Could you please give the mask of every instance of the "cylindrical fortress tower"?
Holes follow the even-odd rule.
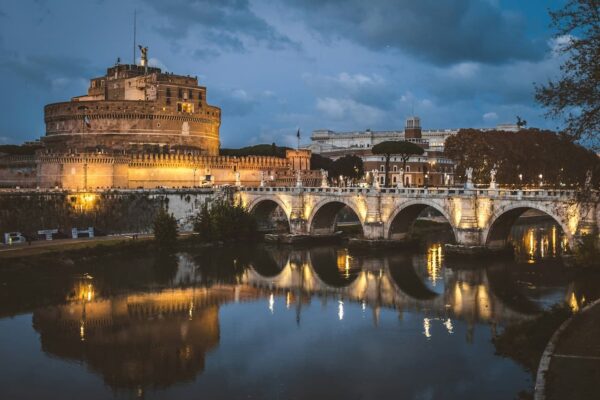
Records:
[[[67,102],[50,104],[45,107],[46,136],[42,139],[49,151],[78,153],[91,151],[124,152],[152,151],[165,147],[209,155],[218,155],[221,110],[206,103],[206,88],[198,85],[198,78],[164,73],[158,68],[119,64],[108,69],[105,76],[92,79],[87,95],[76,97]]]

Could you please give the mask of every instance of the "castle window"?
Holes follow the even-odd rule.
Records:
[[[191,89],[189,89],[188,92],[188,97],[189,99],[193,99],[193,93]]]
[[[380,172],[385,172],[385,166],[384,165],[380,165]]]
[[[177,105],[177,111],[180,112],[189,113],[193,113],[194,111],[194,107],[193,103],[183,102],[184,103],[178,102]]]
[[[393,172],[397,172],[397,167],[395,164],[393,167]]]
[[[182,98],[183,96],[183,91],[180,87],[178,90],[178,98]]]

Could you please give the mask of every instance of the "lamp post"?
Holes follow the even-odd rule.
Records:
[[[520,186],[522,189],[522,184],[523,176],[521,172],[518,176],[520,181]]]
[[[544,186],[543,185],[543,174],[539,174],[540,183],[540,187]]]

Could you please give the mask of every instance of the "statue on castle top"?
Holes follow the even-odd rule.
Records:
[[[326,170],[322,169],[321,170],[321,187],[325,187],[324,188],[328,187],[328,173]]]
[[[148,60],[148,47],[146,46],[138,45],[139,48],[141,53],[141,65],[143,66],[147,66]]]
[[[465,171],[467,179],[465,186],[466,189],[472,189],[474,186],[472,181],[473,169],[472,167],[468,167]]]

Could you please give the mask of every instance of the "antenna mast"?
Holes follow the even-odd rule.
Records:
[[[135,65],[136,63],[136,59],[135,61],[136,55],[136,15],[137,11],[138,10],[134,9],[134,15],[133,34],[133,60],[132,64]]]

